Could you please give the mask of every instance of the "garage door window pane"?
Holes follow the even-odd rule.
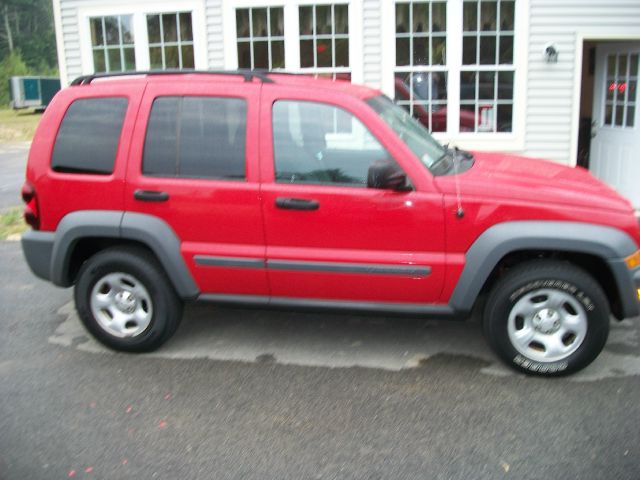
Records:
[[[284,12],[282,7],[269,7],[265,8],[245,8],[236,10],[236,31],[238,58],[238,67],[245,69],[262,69],[269,70],[284,68]]]
[[[192,19],[191,12],[181,12],[177,13],[147,14],[147,28],[149,39],[149,47],[150,65],[152,69],[194,69]]]
[[[135,70],[135,63],[134,40],[131,15],[121,15],[90,18],[89,20],[91,35],[93,66],[95,73],[112,72]]]

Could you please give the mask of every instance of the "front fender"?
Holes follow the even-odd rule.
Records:
[[[627,268],[624,259],[636,251],[638,247],[629,235],[622,231],[611,227],[574,222],[542,221],[515,221],[494,225],[480,235],[465,254],[465,266],[449,301],[449,305],[457,312],[466,313],[470,312],[483,286],[496,265],[509,253],[526,250],[539,250],[582,253],[596,256],[605,261],[613,274],[620,297],[624,317],[632,317],[640,314],[635,284],[632,274]]]

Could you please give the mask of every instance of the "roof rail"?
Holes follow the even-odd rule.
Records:
[[[209,74],[224,75],[238,75],[243,76],[246,82],[250,82],[255,78],[260,80],[265,83],[273,83],[272,79],[268,77],[268,72],[262,71],[238,69],[240,70],[226,70],[218,71],[212,70],[208,71],[204,70],[192,70],[184,69],[182,70],[161,70],[139,71],[134,71],[90,74],[78,77],[71,82],[70,86],[86,85],[90,84],[96,79],[117,77],[138,76],[145,75],[154,76],[184,74],[211,75]]]

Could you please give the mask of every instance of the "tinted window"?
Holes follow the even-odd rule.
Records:
[[[391,159],[387,152],[360,121],[349,113],[339,108],[322,103],[290,101],[277,101],[273,108],[273,126],[276,181],[280,183],[302,183],[337,184],[366,187],[369,166],[377,161]]]
[[[230,98],[200,97],[160,97],[154,101],[148,126],[143,159],[143,173],[147,175],[229,179],[245,179],[246,105],[245,100]]]
[[[112,173],[123,122],[127,107],[127,100],[123,98],[96,98],[76,100],[71,104],[64,117],[55,142],[52,159],[52,169],[59,172],[108,174]]]

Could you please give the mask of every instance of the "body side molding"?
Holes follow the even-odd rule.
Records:
[[[482,287],[497,263],[507,254],[521,250],[537,250],[564,251],[589,254],[599,257],[607,263],[616,281],[616,285],[623,303],[623,314],[628,317],[639,314],[633,280],[631,274],[624,264],[623,259],[637,250],[635,243],[625,232],[611,227],[574,222],[550,221],[515,221],[498,224],[489,228],[477,238],[466,253],[466,263],[449,301],[449,305],[457,312],[470,312]]]

